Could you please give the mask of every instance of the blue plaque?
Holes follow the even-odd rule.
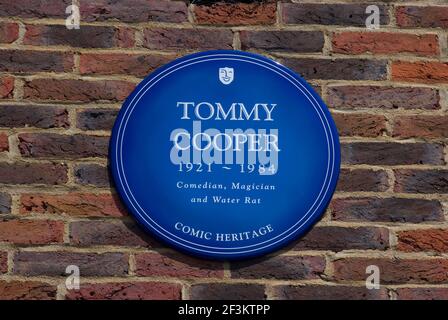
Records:
[[[282,65],[260,55],[237,51],[208,51],[182,57],[158,69],[141,82],[125,102],[115,123],[110,144],[111,168],[117,190],[128,209],[139,222],[157,238],[185,252],[212,259],[238,259],[259,256],[278,249],[305,233],[323,214],[335,190],[340,168],[340,147],[336,127],[327,108],[317,94],[301,77]]]

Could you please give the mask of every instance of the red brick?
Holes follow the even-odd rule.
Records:
[[[0,184],[24,184],[28,185],[33,184],[60,185],[66,184],[68,180],[67,175],[67,167],[65,164],[49,163],[36,163],[14,162],[15,163],[0,162]]]
[[[385,116],[381,115],[368,114],[358,113],[356,114],[352,113],[333,113],[332,116],[336,123],[338,129],[339,135],[344,136],[376,137],[381,136],[386,132],[386,124],[387,120]]]
[[[365,27],[365,23],[367,15],[365,13],[367,5],[359,3],[351,4],[343,4],[333,3],[330,5],[326,3],[281,3],[282,9],[282,21],[287,24],[306,24],[329,25],[345,25]],[[387,6],[382,5],[378,5],[380,12],[380,25],[387,25],[389,22],[389,16],[387,12]]]
[[[118,80],[98,80],[92,81],[65,79],[36,79],[27,81],[24,85],[24,99],[45,100],[69,101],[88,102],[92,102],[106,100],[119,102],[123,102],[135,87],[134,83]]]
[[[302,238],[295,244],[293,248],[299,250],[328,250],[337,252],[344,250],[386,250],[389,246],[389,232],[387,228],[369,227],[349,227],[327,226],[325,227],[315,227],[308,232],[306,236]]]
[[[393,130],[393,136],[401,138],[411,138],[415,137],[420,138],[448,138],[448,116],[436,115],[401,115],[395,117],[394,125]]]
[[[67,29],[65,25],[26,25],[26,30],[23,41],[24,44],[31,45],[49,46],[56,45],[66,45],[74,47],[91,48],[131,47],[134,45],[134,34],[130,29],[105,26],[83,26],[79,29]]]
[[[12,1],[8,0],[0,0],[0,16],[9,18],[13,16],[21,17],[26,18],[61,18],[65,19],[66,17],[65,11],[66,7],[72,4],[72,0],[38,0],[34,1],[24,0],[16,0]]]
[[[418,287],[411,288],[398,288],[394,289],[398,300],[448,300],[448,288],[436,287],[424,287],[426,288]]]
[[[26,194],[22,195],[20,200],[21,202],[20,213],[23,214],[39,213],[56,214],[66,214],[70,216],[106,217],[120,217],[126,215],[126,211],[116,196],[109,194],[67,193],[69,194]]]
[[[100,157],[106,157],[108,154],[108,147],[109,137],[103,136],[81,135],[83,134],[69,135],[64,135],[53,133],[24,133],[18,135],[19,141],[19,150],[23,157],[44,158],[77,159],[81,158]]]
[[[308,58],[283,58],[279,61],[294,70],[307,80],[313,79],[330,80],[385,80],[387,76],[387,62],[383,60],[351,59],[330,59]]]
[[[324,45],[324,37],[322,32],[318,31],[256,31],[244,30],[240,32],[240,37],[241,45],[243,50],[253,49],[257,49],[273,51],[309,52],[321,52]]]
[[[115,44],[119,47],[126,48],[130,48],[134,47],[136,43],[135,36],[135,30],[134,30],[130,28],[125,28],[124,27],[116,29],[115,39],[116,37]]]
[[[9,151],[9,147],[8,136],[7,134],[0,133],[0,152],[2,152]]]
[[[399,231],[397,235],[398,241],[397,249],[399,250],[409,252],[417,252],[421,251],[430,252],[436,252],[441,253],[448,252],[448,230],[444,229],[422,229],[418,230]]]
[[[357,286],[323,285],[275,285],[272,290],[274,299],[289,300],[389,300],[387,289],[381,288],[378,290],[368,290],[365,286],[361,287]]]
[[[10,128],[21,127],[53,128],[57,127],[61,127],[65,128],[69,127],[68,111],[64,108],[60,108],[52,106],[41,106],[19,105],[0,105],[0,127],[6,127]]]
[[[66,295],[66,299],[71,300],[177,300],[181,299],[181,285],[177,284],[158,282],[116,282],[114,283],[102,283],[92,284],[94,283],[81,284],[80,290],[69,290]]]
[[[443,148],[441,144],[433,143],[407,143],[385,142],[354,142],[350,143],[341,143],[342,164],[359,164],[382,165],[399,165],[422,164],[427,164],[440,165],[445,164],[443,153]]]
[[[145,232],[134,222],[124,222],[120,221],[116,222],[96,221],[79,221],[70,223],[70,240],[72,244],[79,246],[87,246],[110,245],[129,247],[129,246],[148,247],[156,247],[161,246]]]
[[[0,99],[9,99],[13,98],[14,84],[14,78],[9,76],[3,76],[5,77],[0,77]],[[0,54],[1,56],[1,52]]]
[[[0,299],[5,300],[55,300],[56,298],[57,289],[56,286],[41,282],[35,281],[0,281]]]
[[[258,279],[281,279],[288,280],[319,279],[325,269],[325,258],[318,256],[276,256],[265,258],[231,263],[231,278]]]
[[[25,245],[38,245],[56,243],[63,243],[64,225],[63,221],[31,220],[19,220],[13,219],[11,220],[0,220],[0,242],[4,242],[9,243]]]
[[[6,252],[0,252],[0,274],[2,273],[6,273],[8,270],[8,253]]]
[[[125,22],[146,22],[150,21],[159,22],[171,22],[176,23],[187,22],[187,6],[185,2],[181,1],[174,1],[160,0],[156,1],[140,0],[128,0],[124,2],[105,0],[98,0],[94,1],[88,1],[80,2],[81,21],[98,21],[117,20]]]
[[[333,266],[334,270],[333,279],[337,281],[365,281],[366,277],[366,268],[370,265],[375,265],[379,267],[380,271],[381,284],[426,283],[444,283],[448,282],[448,260],[444,259],[420,259],[376,258],[342,258],[333,262]]]
[[[405,27],[433,27],[448,28],[448,6],[430,6],[398,6],[396,9],[396,21],[398,26]]]
[[[0,65],[0,71],[3,72],[19,73],[38,72],[72,72],[74,64],[73,54],[69,52],[38,51],[30,50],[2,49],[4,50],[0,50],[0,61],[3,61]]]
[[[396,61],[392,63],[391,71],[393,80],[396,80],[410,82],[433,83],[448,83],[448,62],[428,61],[418,61],[414,62],[400,61]]]
[[[81,74],[104,74],[106,75],[115,74],[134,75],[140,77],[145,77],[159,67],[173,60],[177,55],[168,54],[135,54],[113,53],[83,53],[80,57],[80,70]]]
[[[82,276],[124,276],[128,274],[129,258],[127,254],[117,252],[105,253],[66,252],[58,251],[42,252],[21,251],[15,254],[14,259],[13,273],[17,275],[30,276],[67,276],[66,271],[67,266],[71,265],[75,265],[79,267]]]
[[[420,193],[427,194],[427,193],[442,194],[448,193],[448,170],[426,169],[428,170],[401,169],[397,169],[395,172],[395,183],[394,192]]]
[[[262,300],[266,299],[265,290],[264,286],[259,284],[221,283],[200,283],[198,284],[193,284],[190,288],[189,299],[194,300]]]
[[[382,192],[386,191],[389,187],[388,176],[385,170],[359,169],[341,169],[339,178],[337,186],[337,190],[347,192],[358,192],[356,191],[365,192],[371,191],[376,192]]]
[[[370,108],[393,109],[401,108],[406,109],[440,109],[440,97],[439,93],[436,89],[412,87],[395,87],[373,86],[334,86],[328,88],[328,97],[327,102],[330,107],[341,109],[359,109]]]
[[[225,29],[186,29],[164,28],[152,28],[144,30],[144,35],[143,46],[150,49],[159,50],[201,50],[224,49],[231,50],[233,45],[233,34],[231,30]]]
[[[203,5],[194,5],[194,13],[195,19],[198,24],[215,25],[259,25],[274,24],[276,21],[276,3],[272,1],[257,3],[229,3],[221,2]]]
[[[427,56],[433,56],[439,54],[438,37],[434,34],[427,34],[421,35],[401,33],[377,32],[344,32],[334,34],[332,41],[332,49],[334,53],[351,54],[361,54],[365,53],[380,54],[395,54],[406,53]]]
[[[157,276],[183,278],[223,278],[223,264],[219,262],[208,261],[178,254],[169,254],[165,253],[161,254],[157,253],[139,253],[135,255],[136,270],[135,271],[138,276]]]
[[[5,43],[9,44],[12,43],[18,39],[19,33],[19,27],[17,23],[4,22],[0,22],[0,43]]]
[[[429,221],[444,221],[443,209],[440,203],[435,200],[418,199],[396,198],[355,198],[333,199],[331,203],[332,213],[333,220],[350,221],[372,221],[391,222],[414,223],[419,223]]]

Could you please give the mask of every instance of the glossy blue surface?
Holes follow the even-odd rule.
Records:
[[[110,144],[111,169],[118,192],[129,210],[144,227],[159,239],[183,251],[208,258],[223,259],[238,259],[258,256],[276,250],[305,233],[323,214],[335,189],[340,169],[340,147],[336,128],[326,106],[310,86],[299,76],[287,68],[260,55],[237,51],[206,51],[177,59],[157,70],[146,78],[126,100],[116,120]],[[215,150],[206,154],[190,152],[194,147],[184,151],[175,148],[175,141],[182,147],[189,147],[180,143],[182,137],[190,142],[195,132],[193,126],[200,127],[203,135],[196,136],[196,147],[207,148],[211,139],[216,138]],[[247,152],[251,149],[270,148],[267,153]],[[223,113],[219,113],[219,107],[228,112],[226,121]],[[216,134],[230,132],[228,137]],[[218,150],[228,148],[227,154]]]

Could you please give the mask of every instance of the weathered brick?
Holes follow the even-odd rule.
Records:
[[[0,0],[0,16],[4,17],[8,17],[14,16],[26,18],[66,18],[65,10],[68,6],[72,4],[72,0],[37,0],[31,2],[27,0],[17,0],[13,1],[7,0]]]
[[[4,77],[0,77],[0,99],[9,99],[13,98],[14,86],[14,78],[9,76],[2,76]],[[0,54],[1,56],[1,52],[0,50]]]
[[[198,283],[200,284],[195,284],[190,287],[189,298],[193,300],[262,300],[266,298],[265,293],[265,289],[263,285],[256,284],[224,283]]]
[[[324,37],[322,32],[318,31],[256,31],[244,30],[240,32],[241,46],[243,50],[256,49],[275,51],[312,52],[321,52],[324,45]]]
[[[337,252],[344,250],[386,250],[389,246],[389,232],[387,228],[371,227],[359,227],[353,228],[333,226],[328,226],[324,227],[314,227],[306,236],[302,238],[294,245],[294,249],[301,250],[329,250]]]
[[[10,220],[0,220],[0,242],[27,245],[38,245],[56,243],[63,243],[64,223],[61,221],[33,220],[20,220],[12,219]]]
[[[68,113],[67,109],[48,106],[42,106],[2,105],[0,108],[0,127],[7,127],[11,128],[18,127],[27,127],[48,128],[61,127],[66,128],[69,126]]]
[[[17,23],[7,22],[0,22],[0,43],[5,43],[9,44],[12,43],[18,39],[19,33],[19,27]]]
[[[389,187],[388,177],[387,173],[383,170],[361,169],[341,169],[339,178],[337,186],[337,191],[354,192],[366,192],[370,191],[377,192],[382,192],[386,191]]]
[[[16,162],[12,163],[6,162],[0,162],[0,184],[23,184],[27,185],[32,184],[59,185],[65,184],[68,180],[67,175],[67,167],[65,164],[53,163],[34,163]]]
[[[118,80],[97,80],[93,81],[66,79],[35,79],[24,82],[24,99],[68,101],[91,102],[105,100],[123,102],[135,87],[134,83]]]
[[[448,28],[448,6],[398,6],[396,9],[396,21],[398,26],[405,27],[431,27]]]
[[[106,217],[120,217],[126,215],[126,211],[117,196],[109,194],[67,193],[69,194],[23,194],[20,199],[21,205],[20,210],[20,214],[42,213],[51,214],[66,214],[72,216]]]
[[[4,152],[9,150],[9,148],[8,135],[6,134],[0,133],[0,152]]]
[[[390,222],[419,223],[429,221],[444,221],[443,209],[440,203],[435,200],[418,199],[396,198],[345,198],[343,199],[333,199],[331,204],[333,220],[350,221],[373,221]]]
[[[308,80],[311,79],[334,80],[385,80],[387,75],[387,62],[383,60],[350,59],[329,59],[295,58],[283,58],[279,61],[291,68]]]
[[[128,246],[155,247],[159,246],[158,243],[145,232],[139,228],[137,224],[133,222],[127,222],[83,221],[70,223],[70,240],[72,244],[80,246],[114,245],[127,247]]]
[[[163,28],[152,28],[144,30],[144,35],[143,46],[150,49],[161,50],[187,50],[185,49],[194,50],[225,49],[232,50],[233,38],[233,34],[231,30],[217,29],[185,29]]]
[[[66,299],[71,300],[179,300],[181,297],[181,286],[178,284],[159,282],[116,282],[114,283],[92,283],[82,284],[79,290],[69,290],[66,295]]]
[[[427,169],[423,170],[405,169],[397,169],[395,172],[395,181],[394,192],[421,193],[427,193],[444,194],[448,193],[448,170],[435,170]]]
[[[9,146],[8,135],[6,134],[0,133],[0,152],[4,152],[9,150]]]
[[[0,65],[0,72],[12,72],[16,73],[25,72],[71,72],[74,65],[74,61],[73,54],[69,52],[39,51],[29,50],[3,49],[0,52],[0,61],[3,61]]]
[[[0,214],[9,213],[10,213],[11,209],[11,196],[8,194],[4,193],[0,193]]]
[[[361,26],[365,27],[366,20],[369,14],[365,13],[368,4],[333,4],[329,5],[324,3],[319,4],[315,3],[282,3],[282,19],[285,24],[307,24],[330,25],[340,25]],[[378,5],[380,12],[380,24],[385,25],[389,24],[389,17],[387,11],[387,6],[382,5]]]
[[[424,288],[418,287],[419,288],[415,287],[411,288],[395,288],[396,295],[398,300],[448,300],[448,288],[436,287],[428,287]]]
[[[442,145],[435,143],[407,143],[385,142],[355,142],[351,143],[343,143],[341,146],[342,162],[345,164],[360,164],[383,165],[428,164],[432,164],[437,165],[444,164],[443,149]]]
[[[100,0],[94,1],[85,1],[80,3],[80,11],[82,21],[96,21],[117,20],[125,22],[146,22],[150,21],[159,22],[171,22],[176,23],[187,22],[187,7],[184,1],[174,1],[160,0],[156,1],[138,0],[128,0],[124,2],[118,1]]]
[[[115,109],[107,109],[101,108],[103,109],[85,109],[78,113],[77,118],[77,127],[83,130],[112,130],[113,126],[119,110]]]
[[[377,32],[345,32],[333,34],[332,45],[332,51],[336,53],[349,54],[361,54],[365,53],[380,54],[393,54],[406,53],[427,56],[439,55],[438,37],[434,34],[425,34],[421,35],[401,33]]]
[[[220,2],[203,5],[194,5],[194,13],[195,19],[198,24],[213,25],[259,25],[274,24],[276,21],[276,3],[272,1],[267,2],[251,3],[230,3]]]
[[[112,179],[109,171],[107,167],[95,164],[80,164],[75,166],[74,173],[75,179],[78,184],[85,185],[93,185],[99,187],[106,187],[112,185]]]
[[[136,45],[135,30],[130,28],[121,27],[116,29],[115,39],[116,45],[122,48],[131,48],[135,46]]]
[[[382,288],[378,290],[368,290],[365,286],[361,287],[355,286],[318,285],[317,285],[277,285],[272,288],[273,299],[290,300],[389,300],[386,288]]]
[[[381,108],[382,109],[395,109],[399,108],[408,109],[440,109],[440,97],[439,93],[436,89],[411,87],[394,87],[372,86],[336,86],[329,87],[327,93],[328,97],[327,102],[330,107],[341,109]]]
[[[113,53],[82,53],[80,57],[80,70],[81,74],[103,74],[107,75],[112,74],[117,74],[134,75],[140,77],[145,77],[159,67],[173,60],[177,56],[174,54],[135,54]]]
[[[414,62],[402,61],[396,61],[392,63],[391,69],[392,75],[393,80],[397,80],[409,82],[434,83],[448,83],[448,62],[428,61],[418,61]]]
[[[419,230],[413,230],[401,231],[397,233],[398,243],[397,248],[402,251],[411,252],[427,251],[432,252],[436,252],[441,253],[448,252],[448,230],[444,229],[421,229]]]
[[[105,26],[82,26],[82,28],[76,29],[69,29],[64,25],[26,25],[26,31],[24,36],[23,43],[29,45],[39,45],[43,46],[62,45],[66,45],[74,47],[91,48],[131,47],[134,43],[134,35],[132,30],[124,28]]]
[[[410,138],[414,137],[423,138],[448,138],[448,116],[436,115],[401,115],[395,117],[394,125],[393,130],[393,136],[403,138]]]
[[[57,158],[66,159],[70,158],[75,159],[93,157],[106,157],[108,153],[108,144],[109,138],[104,136],[95,136],[78,134],[74,135],[65,135],[53,133],[26,133],[22,134],[19,134],[19,149],[23,157],[46,158]]]
[[[370,114],[360,113],[333,113],[332,116],[335,122],[338,129],[339,135],[344,136],[377,137],[383,135],[386,131],[386,124],[387,120],[385,116],[381,115]]]
[[[56,300],[57,287],[46,283],[34,281],[6,281],[2,280],[0,283],[0,299],[5,300]]]
[[[303,279],[318,279],[320,275],[324,272],[325,266],[325,258],[318,256],[276,256],[272,257],[231,263],[231,278],[258,279],[262,278],[269,279],[292,279],[296,280]]]
[[[135,271],[137,275],[144,276],[157,276],[183,278],[223,278],[223,264],[219,262],[208,261],[178,254],[165,253],[161,254],[157,253],[140,253],[135,255],[136,270]]]
[[[403,259],[381,258],[342,258],[333,262],[334,271],[333,278],[337,281],[365,281],[366,275],[366,267],[370,265],[374,265],[378,266],[381,272],[381,284],[388,284],[417,283],[444,283],[448,282],[448,260],[444,259]]]
[[[18,275],[31,276],[66,276],[66,268],[70,265],[78,265],[83,276],[124,276],[128,274],[128,262],[129,258],[127,254],[114,252],[112,253],[103,253],[99,254],[95,253],[73,252],[57,252],[53,251],[49,252],[38,252],[22,251],[15,254],[14,259],[14,264],[13,273]]]
[[[6,273],[8,270],[8,253],[6,252],[0,252],[0,274],[2,273]]]

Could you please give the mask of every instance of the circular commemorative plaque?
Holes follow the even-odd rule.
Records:
[[[317,94],[302,78],[286,67],[260,55],[237,51],[208,51],[182,57],[158,69],[141,82],[125,102],[116,120],[110,144],[111,168],[117,190],[128,209],[144,228],[160,240],[182,251],[210,259],[240,259],[262,255],[278,249],[301,236],[322,216],[335,190],[340,168],[340,147],[336,127],[327,108]]]

